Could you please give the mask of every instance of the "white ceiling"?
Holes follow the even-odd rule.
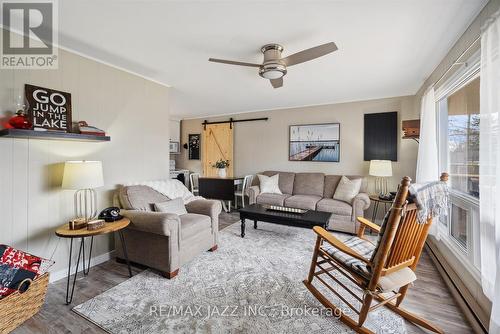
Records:
[[[60,34],[59,43],[65,47],[172,86],[171,113],[183,118],[298,106],[322,104],[414,94],[488,0],[386,0],[302,1],[182,1],[80,0],[76,1],[59,1]],[[256,68],[209,63],[206,59],[213,57],[261,63],[260,46],[275,41],[284,46],[286,55],[333,40],[339,46],[339,51],[310,62],[290,67],[283,88],[273,89],[268,80],[259,77]]]

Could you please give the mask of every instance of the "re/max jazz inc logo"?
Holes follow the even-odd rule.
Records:
[[[58,65],[57,48],[53,45],[57,45],[57,0],[5,1],[1,1],[1,10],[2,46],[0,64],[0,68],[19,69],[56,69]]]

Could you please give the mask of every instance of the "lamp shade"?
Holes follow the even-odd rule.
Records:
[[[369,171],[369,175],[379,177],[388,177],[392,176],[392,165],[390,160],[371,160],[370,163]]]
[[[62,184],[62,188],[75,190],[82,189],[91,189],[100,187],[104,185],[103,178],[102,164],[101,161],[67,161],[64,166],[64,170]]]

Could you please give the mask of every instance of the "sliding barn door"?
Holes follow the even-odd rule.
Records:
[[[217,169],[211,166],[217,161],[221,159],[225,160],[229,160],[230,165],[226,170],[228,176],[233,176],[233,169],[234,165],[233,156],[233,130],[229,123],[225,124],[208,124],[203,132],[203,137],[202,144],[203,150],[202,154],[203,158],[203,172],[205,176],[217,176]]]

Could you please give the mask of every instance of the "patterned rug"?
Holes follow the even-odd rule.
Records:
[[[280,333],[353,333],[322,306],[303,285],[302,280],[306,278],[314,244],[315,236],[312,230],[260,222],[257,230],[247,226],[245,238],[240,238],[240,224],[233,224],[220,232],[219,250],[201,254],[189,263],[181,267],[178,276],[171,280],[165,279],[153,271],[147,270],[76,307],[72,310],[110,333],[249,333],[253,334]],[[405,323],[402,318],[383,307],[371,313],[365,325],[376,333],[406,333]],[[352,297],[346,296],[353,305],[359,306]],[[335,304],[342,305],[339,300],[332,297]],[[344,283],[349,284],[348,280],[344,278]]]

